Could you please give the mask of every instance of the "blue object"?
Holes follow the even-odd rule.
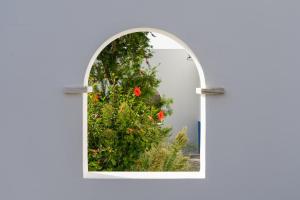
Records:
[[[198,121],[198,152],[200,155],[200,150],[201,136],[201,123],[202,122]]]

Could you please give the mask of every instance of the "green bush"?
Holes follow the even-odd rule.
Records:
[[[142,96],[135,96],[133,90],[124,91],[121,86],[110,87],[110,92],[108,96],[101,97],[99,94],[88,94],[88,108],[89,112],[88,119],[89,170],[123,171],[130,170],[142,153],[153,145],[159,143],[168,136],[171,129],[163,126],[160,122],[157,115],[161,110],[161,108],[142,100]]]
[[[187,158],[181,155],[181,150],[184,145],[178,143],[180,136],[183,140],[183,131],[179,134],[177,139],[170,146],[163,142],[169,137],[171,128],[163,126],[164,118],[172,113],[170,106],[172,100],[159,95],[157,91],[160,81],[157,77],[156,68],[149,65],[142,66],[143,62],[152,56],[151,48],[147,35],[148,33],[139,32],[126,35],[117,39],[104,48],[97,58],[91,70],[89,80],[89,84],[93,86],[95,92],[88,95],[88,165],[89,171],[121,171],[144,170],[153,170],[145,164],[147,158],[153,157],[155,149],[161,153],[167,150],[163,166],[152,169],[155,170],[181,170],[186,168]]]
[[[151,149],[147,151],[136,161],[136,165],[134,166],[134,170],[139,171],[188,171],[190,168],[189,162],[189,158],[182,154],[182,149],[186,146],[188,139],[186,135],[186,129],[183,129],[177,134],[175,138],[171,143],[165,142],[160,143],[156,145],[153,145]]]

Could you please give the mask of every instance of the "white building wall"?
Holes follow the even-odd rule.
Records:
[[[164,1],[154,0],[141,2],[136,0],[118,1],[82,1],[60,0],[43,1],[31,0],[1,0],[0,5],[0,78],[1,91],[0,106],[0,199],[9,200],[91,200],[100,199],[137,200],[168,199],[175,200],[190,199],[213,200],[220,199],[241,200],[267,200],[300,199],[299,187],[300,183],[300,158],[299,87],[300,61],[299,57],[300,37],[300,1],[259,0],[239,1],[235,0],[219,1],[204,0],[200,1]],[[175,34],[188,44],[200,61],[204,71],[207,86],[224,86],[227,93],[223,96],[210,96],[206,98],[207,121],[206,154],[207,179],[201,180],[88,180],[82,178],[82,95],[64,95],[63,86],[73,84],[82,85],[87,65],[95,51],[105,40],[115,34],[130,28],[145,26],[159,28]]]
[[[153,57],[149,59],[149,63],[153,66],[157,66],[158,76],[161,81],[159,89],[160,94],[173,99],[172,109],[174,113],[166,118],[165,124],[173,127],[172,133],[175,134],[179,131],[184,127],[189,128],[187,133],[191,143],[197,148],[198,136],[198,122],[200,119],[200,96],[195,93],[196,88],[200,86],[200,82],[198,74],[196,67],[194,63],[191,59],[188,59],[189,55],[187,53],[184,49],[154,49],[153,53]]]

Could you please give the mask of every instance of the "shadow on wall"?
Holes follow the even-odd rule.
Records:
[[[159,87],[159,92],[173,99],[172,110],[173,108],[173,114],[166,119],[165,124],[173,127],[172,134],[175,134],[184,127],[189,128],[187,133],[189,137],[190,143],[194,145],[196,150],[198,145],[198,121],[200,121],[200,96],[195,93],[195,88],[199,87],[200,82],[198,74],[197,69],[193,61],[184,49],[153,49],[153,57],[149,59],[149,63],[153,66],[157,66],[158,74],[159,78],[164,81],[162,81]]]

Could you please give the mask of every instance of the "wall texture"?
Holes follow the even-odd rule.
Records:
[[[26,199],[30,200],[49,199],[91,200],[98,199],[200,199],[211,200],[215,199],[246,200],[260,199],[264,200],[299,199],[300,172],[299,147],[300,134],[299,111],[300,96],[297,92],[299,88],[300,1],[261,0],[243,1],[234,0],[164,1],[155,0],[144,2],[136,0],[118,1],[73,1],[69,0],[33,1],[2,0],[0,4],[0,82],[1,88],[0,113],[0,178],[0,199]],[[141,26],[160,28],[175,34],[187,43],[199,58],[204,70],[208,86],[224,86],[227,92],[225,96],[207,97],[207,178],[203,180],[86,180],[82,178],[82,117],[82,98],[78,95],[64,95],[63,90],[64,85],[82,83],[86,67],[93,53],[104,40],[114,34],[126,29]]]
[[[189,141],[193,146],[193,153],[197,153],[198,145],[198,122],[200,119],[200,95],[196,94],[196,88],[201,86],[196,66],[191,59],[187,59],[189,55],[184,49],[153,49],[153,57],[148,62],[153,66],[157,66],[157,74],[161,82],[158,90],[160,94],[173,99],[173,103],[171,107],[173,111],[172,115],[167,117],[163,124],[165,124],[172,127],[172,133],[174,137],[182,128],[186,127]]]

